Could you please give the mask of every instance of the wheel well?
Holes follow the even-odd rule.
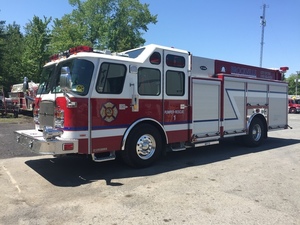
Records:
[[[166,133],[164,129],[161,124],[156,121],[152,119],[143,119],[138,121],[137,121],[134,123],[129,127],[128,127],[123,136],[121,150],[125,150],[125,146],[126,144],[127,138],[129,134],[134,128],[138,126],[142,126],[143,124],[147,124],[151,125],[156,128],[159,132],[162,138],[162,142],[164,147],[168,142]]]

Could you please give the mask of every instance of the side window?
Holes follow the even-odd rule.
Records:
[[[160,70],[156,69],[148,68],[139,68],[138,73],[138,93],[141,95],[152,95],[156,96],[160,95],[161,91],[161,75]]]
[[[72,82],[72,91],[80,95],[85,95],[88,93],[90,86],[91,80],[93,73],[94,69],[94,65],[92,62],[82,59],[77,59],[73,61],[72,70],[71,68]]]
[[[171,67],[184,68],[185,66],[185,58],[181,56],[169,54],[166,57],[166,64]]]
[[[102,93],[119,94],[121,93],[123,89],[126,72],[126,68],[125,65],[120,64],[108,63],[102,63],[99,73],[99,74],[96,87],[97,92]]]
[[[154,52],[150,57],[149,61],[150,61],[151,64],[158,65],[161,63],[161,54],[158,52]]]
[[[183,96],[185,92],[184,88],[185,86],[185,75],[183,72],[179,71],[167,71],[166,74],[166,94],[170,96]]]

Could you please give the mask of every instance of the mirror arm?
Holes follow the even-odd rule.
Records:
[[[67,91],[63,91],[63,94],[67,102],[67,108],[76,108],[77,106],[77,102],[75,102],[71,101],[70,97],[69,96],[66,92]]]

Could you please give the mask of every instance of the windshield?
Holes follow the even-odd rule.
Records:
[[[69,67],[71,75],[72,85],[72,92],[76,94],[84,96],[88,93],[93,72],[94,68],[94,64],[87,60],[81,59],[72,59],[61,62],[58,64],[54,64],[43,69],[41,77],[41,84],[38,91],[38,94],[46,94],[50,92],[55,93],[62,93],[59,82],[60,82],[61,67]]]
[[[50,88],[49,81],[52,76],[54,76],[56,65],[57,64],[53,64],[51,65],[45,66],[42,71],[41,76],[40,84],[38,90],[37,89],[37,94],[46,94],[50,92]]]
[[[60,75],[61,71],[60,73],[62,67],[69,67],[70,71],[71,78],[72,84],[72,92],[79,95],[86,95],[88,92],[90,87],[91,79],[93,74],[94,68],[94,64],[90,61],[83,59],[72,59],[59,63],[58,66],[58,76],[56,76],[56,84],[53,89],[53,92],[61,92],[59,84]]]

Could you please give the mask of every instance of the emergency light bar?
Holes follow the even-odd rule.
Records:
[[[79,46],[71,48],[69,50],[56,54],[55,54],[50,57],[50,61],[55,61],[62,58],[67,58],[71,55],[74,55],[80,52],[91,52],[103,54],[110,55],[126,57],[128,57],[128,54],[122,53],[113,53],[109,50],[101,50],[93,49],[92,47],[86,46]]]
[[[78,47],[70,48],[69,51],[70,55],[75,54],[81,52],[93,52],[93,48],[88,46],[76,46]]]
[[[78,54],[76,53],[83,52],[92,52],[95,50],[91,47],[87,46],[79,46],[71,48],[69,50],[50,56],[50,61],[55,61],[61,58],[67,58],[71,55]]]

